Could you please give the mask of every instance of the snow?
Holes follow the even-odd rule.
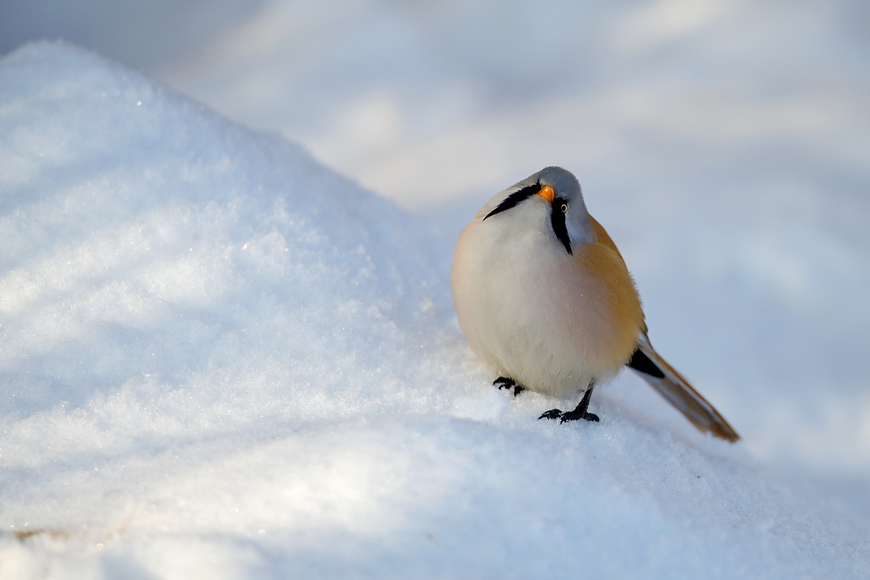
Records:
[[[742,46],[730,45],[733,28],[753,32],[740,10],[770,22],[783,13],[742,3],[668,17],[665,8],[626,6],[607,62],[626,67],[593,78],[598,93],[554,72],[572,63],[557,60],[542,78],[562,82],[540,103],[524,85],[500,109],[492,95],[516,85],[517,73],[495,56],[510,43],[499,38],[458,76],[406,27],[409,21],[433,37],[463,20],[447,8],[424,27],[412,12],[349,10],[323,15],[311,4],[265,3],[252,21],[189,58],[153,66],[153,74],[237,118],[259,109],[247,125],[296,134],[321,157],[425,216],[423,221],[331,171],[283,136],[248,130],[140,74],[64,43],[29,44],[0,60],[0,261],[0,423],[0,578],[497,577],[748,577],[866,577],[870,568],[870,404],[865,373],[867,253],[866,89],[849,50],[830,40],[821,8],[798,10],[769,37],[761,24]],[[626,373],[592,400],[601,424],[560,425],[535,419],[555,402],[541,395],[500,393],[464,343],[452,310],[447,272],[454,234],[489,194],[552,162],[577,171],[591,211],[610,229],[638,280],[655,345],[714,402],[745,439],[734,446],[701,435],[637,379]],[[319,102],[315,72],[295,83],[274,74],[297,46],[309,46],[333,79],[366,55],[395,55],[380,70],[343,80],[346,91]],[[725,93],[704,94],[702,80],[688,87],[677,71],[700,61],[684,43],[713,53],[745,52],[712,79]],[[791,57],[808,61],[826,82],[811,83],[796,69],[765,85],[765,73],[788,61],[781,51],[751,51],[797,32],[805,42]],[[528,65],[602,41],[593,34],[534,46]],[[418,68],[420,84],[375,90],[392,69]],[[749,53],[750,72],[769,97],[727,84]],[[292,35],[283,30],[301,10],[321,26]],[[650,85],[622,86],[643,64],[660,77]],[[347,31],[357,16],[379,35],[321,34],[324,29]],[[589,12],[589,32],[611,16]],[[292,125],[308,114],[310,138]],[[317,131],[319,120],[333,118],[336,131]],[[504,26],[516,26],[518,15],[506,12]],[[428,114],[450,102],[441,120]],[[676,62],[660,56],[677,47]]]

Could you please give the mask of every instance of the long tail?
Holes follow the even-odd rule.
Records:
[[[692,424],[702,432],[709,432],[718,437],[735,443],[740,437],[736,432],[712,405],[691,386],[689,382],[672,367],[653,349],[645,335],[641,334],[637,349],[628,364],[635,371],[670,403],[685,415]]]

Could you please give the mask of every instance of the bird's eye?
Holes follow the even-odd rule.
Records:
[[[561,209],[562,213],[567,213],[568,209],[568,205],[565,203],[564,202],[561,206]]]

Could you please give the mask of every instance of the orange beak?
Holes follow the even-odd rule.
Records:
[[[552,187],[548,185],[546,185],[536,194],[541,196],[546,199],[548,203],[552,203],[555,196],[555,193]]]

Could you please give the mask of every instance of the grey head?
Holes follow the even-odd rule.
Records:
[[[561,167],[551,166],[543,169],[504,191],[508,195],[490,212],[485,216],[484,220],[515,207],[538,194],[550,202],[550,220],[554,235],[570,255],[574,245],[594,242],[595,238],[578,179],[571,173]],[[552,189],[552,199],[548,190],[547,186]]]

